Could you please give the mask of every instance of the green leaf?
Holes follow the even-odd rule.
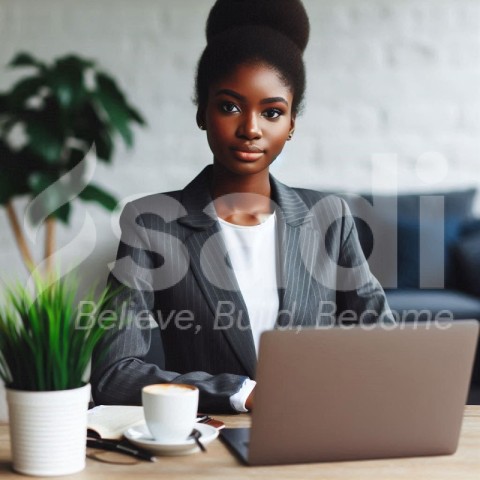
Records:
[[[96,100],[91,101],[87,100],[79,109],[74,116],[70,117],[70,127],[76,138],[84,140],[88,144],[92,143],[98,131],[109,127],[108,117],[102,118],[99,113],[103,113],[103,111],[97,113],[97,105]]]
[[[130,105],[129,106],[129,111],[132,118],[134,120],[141,125],[144,126],[146,125],[146,121],[145,120],[135,108]]]
[[[106,210],[112,211],[115,209],[118,202],[113,196],[97,186],[90,184],[79,194],[80,198],[87,201],[93,201],[98,203],[103,206]]]
[[[72,146],[67,149],[67,155],[68,160],[64,170],[68,171],[72,170],[76,166],[83,160],[85,159],[86,153],[84,149],[77,148]],[[83,168],[82,175],[76,175],[76,180],[81,181],[80,177],[85,173]],[[78,185],[78,181],[73,184]]]
[[[24,164],[21,160],[21,153],[19,152],[13,153],[2,140],[0,140],[0,204],[5,204],[12,198],[29,192],[29,188],[27,184],[25,173],[23,169]]]
[[[98,112],[96,108],[96,104],[92,102],[86,102],[71,123],[72,130],[75,130],[75,137],[83,140],[88,144],[95,144],[97,157],[101,160],[110,161],[112,157],[114,149],[114,140],[112,131],[113,129],[108,120],[104,120],[99,113],[103,113],[102,111]]]
[[[71,207],[65,205],[69,197],[68,187],[57,181],[59,176],[42,172],[35,172],[30,174],[27,181],[34,195],[42,194],[42,196],[34,199],[29,211],[31,223],[37,224],[48,216],[55,216],[67,224]]]
[[[28,188],[24,180],[19,176],[10,176],[5,174],[4,170],[0,165],[0,204],[5,205],[9,201],[16,196],[28,193]]]
[[[29,146],[31,150],[43,158],[46,163],[51,164],[59,163],[64,142],[62,132],[55,128],[55,124],[44,121],[41,117],[37,117],[29,122],[26,127],[27,134],[29,137]]]
[[[14,111],[24,110],[26,100],[31,97],[37,94],[40,88],[45,85],[45,79],[41,77],[37,76],[28,77],[21,80],[14,85],[11,91],[7,96],[7,101],[10,108]]]
[[[8,97],[7,95],[3,93],[4,94],[0,94],[0,115],[4,114],[7,112],[8,108]]]
[[[69,56],[57,60],[48,75],[48,82],[54,94],[57,98],[61,107],[65,110],[69,110],[79,104],[85,96],[87,92],[84,88],[83,81],[83,63],[74,57]]]
[[[56,210],[56,211],[50,215],[56,218],[57,218],[61,221],[66,225],[68,225],[71,209],[71,203],[67,202]]]
[[[126,102],[123,94],[118,87],[114,80],[110,77],[102,73],[97,73],[97,77],[96,81],[98,90],[94,95],[97,99],[105,111],[114,128],[119,132],[127,146],[130,147],[133,145],[133,135],[129,125],[132,117],[130,112],[130,108]]]
[[[42,172],[32,172],[28,177],[27,181],[32,190],[33,193],[38,194],[47,188],[58,179],[58,177]]]
[[[99,159],[107,160],[105,161],[110,162],[113,153],[114,147],[114,143],[109,131],[106,129],[101,129],[96,132],[96,134],[94,138],[94,142],[96,150],[96,154]]]
[[[68,54],[58,59],[57,62],[64,63],[66,63],[78,66],[79,69],[84,70],[88,69],[89,68],[95,67],[95,61],[90,59],[80,57],[76,55],[72,54]]]
[[[14,57],[7,65],[11,67],[26,66],[32,66],[43,69],[45,66],[44,64],[36,59],[30,54],[25,52],[21,52]]]

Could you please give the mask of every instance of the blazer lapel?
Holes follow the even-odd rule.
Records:
[[[278,228],[278,277],[280,308],[276,328],[290,328],[302,325],[314,325],[316,318],[315,302],[307,302],[307,298],[311,300],[312,274],[318,250],[320,235],[312,226],[313,217],[308,207],[294,190],[284,185],[271,176],[272,197],[278,206],[277,210]]]
[[[214,328],[220,328],[235,354],[238,360],[242,364],[250,378],[254,378],[257,359],[246,306],[242,296],[233,270],[229,267],[230,263],[228,253],[221,232],[209,192],[208,185],[207,168],[183,190],[182,203],[187,211],[187,215],[178,221],[193,231],[186,237],[185,245],[189,252],[190,256],[191,269],[210,308],[214,319]]]
[[[243,366],[250,377],[254,378],[257,359],[246,306],[233,271],[229,266],[229,259],[209,192],[208,181],[208,166],[182,191],[182,203],[187,212],[186,216],[178,220],[192,231],[186,237],[185,243],[190,255],[191,269],[219,327],[222,331],[239,361]],[[315,324],[316,316],[315,303],[307,300],[312,298],[312,274],[321,235],[312,226],[313,216],[305,203],[295,191],[270,176],[272,191],[272,198],[276,205],[278,239],[277,280],[279,288],[280,311],[277,319],[276,328]]]

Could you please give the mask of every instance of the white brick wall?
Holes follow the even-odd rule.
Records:
[[[398,157],[398,185],[401,190],[454,188],[480,184],[478,169],[480,152],[480,1],[470,0],[304,0],[312,23],[311,40],[306,52],[308,75],[307,109],[298,122],[295,138],[275,164],[273,170],[280,179],[292,185],[360,191],[370,188],[373,176],[371,158],[374,153],[396,153]],[[204,46],[204,21],[214,0],[0,0],[0,65],[4,65],[18,51],[27,50],[46,60],[71,51],[94,58],[114,75],[148,119],[149,127],[137,133],[136,148],[129,152],[120,147],[112,167],[98,166],[95,180],[122,198],[135,194],[183,187],[212,158],[203,135],[196,126],[192,100],[194,67]],[[95,248],[82,265],[82,274],[87,279],[105,279],[107,261],[114,257],[116,241],[108,215],[98,207],[77,205],[71,229],[59,228],[59,244],[73,249],[62,257],[62,265],[69,265],[92,241]],[[26,275],[7,225],[5,212],[0,209],[0,280]],[[445,177],[435,183],[422,181],[416,174],[416,166],[422,153],[436,151],[446,158],[448,168]],[[387,159],[381,171],[375,172],[376,182],[390,189],[393,163]],[[87,208],[95,223],[95,231],[79,234]],[[16,78],[14,73],[1,69],[0,90],[7,88]],[[42,249],[40,237],[33,247],[38,257]]]

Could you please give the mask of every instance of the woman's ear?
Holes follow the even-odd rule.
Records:
[[[292,114],[290,125],[289,133],[287,139],[287,140],[291,140],[293,136],[295,129],[296,114]]]
[[[297,114],[292,113],[291,117],[290,130],[292,133],[295,129],[296,115]]]

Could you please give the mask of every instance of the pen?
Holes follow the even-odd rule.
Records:
[[[99,448],[105,450],[128,454],[128,455],[144,460],[155,462],[157,461],[157,458],[146,451],[128,446],[122,444],[117,442],[113,442],[95,438],[90,438],[90,436],[87,440],[87,447],[95,448]]]

